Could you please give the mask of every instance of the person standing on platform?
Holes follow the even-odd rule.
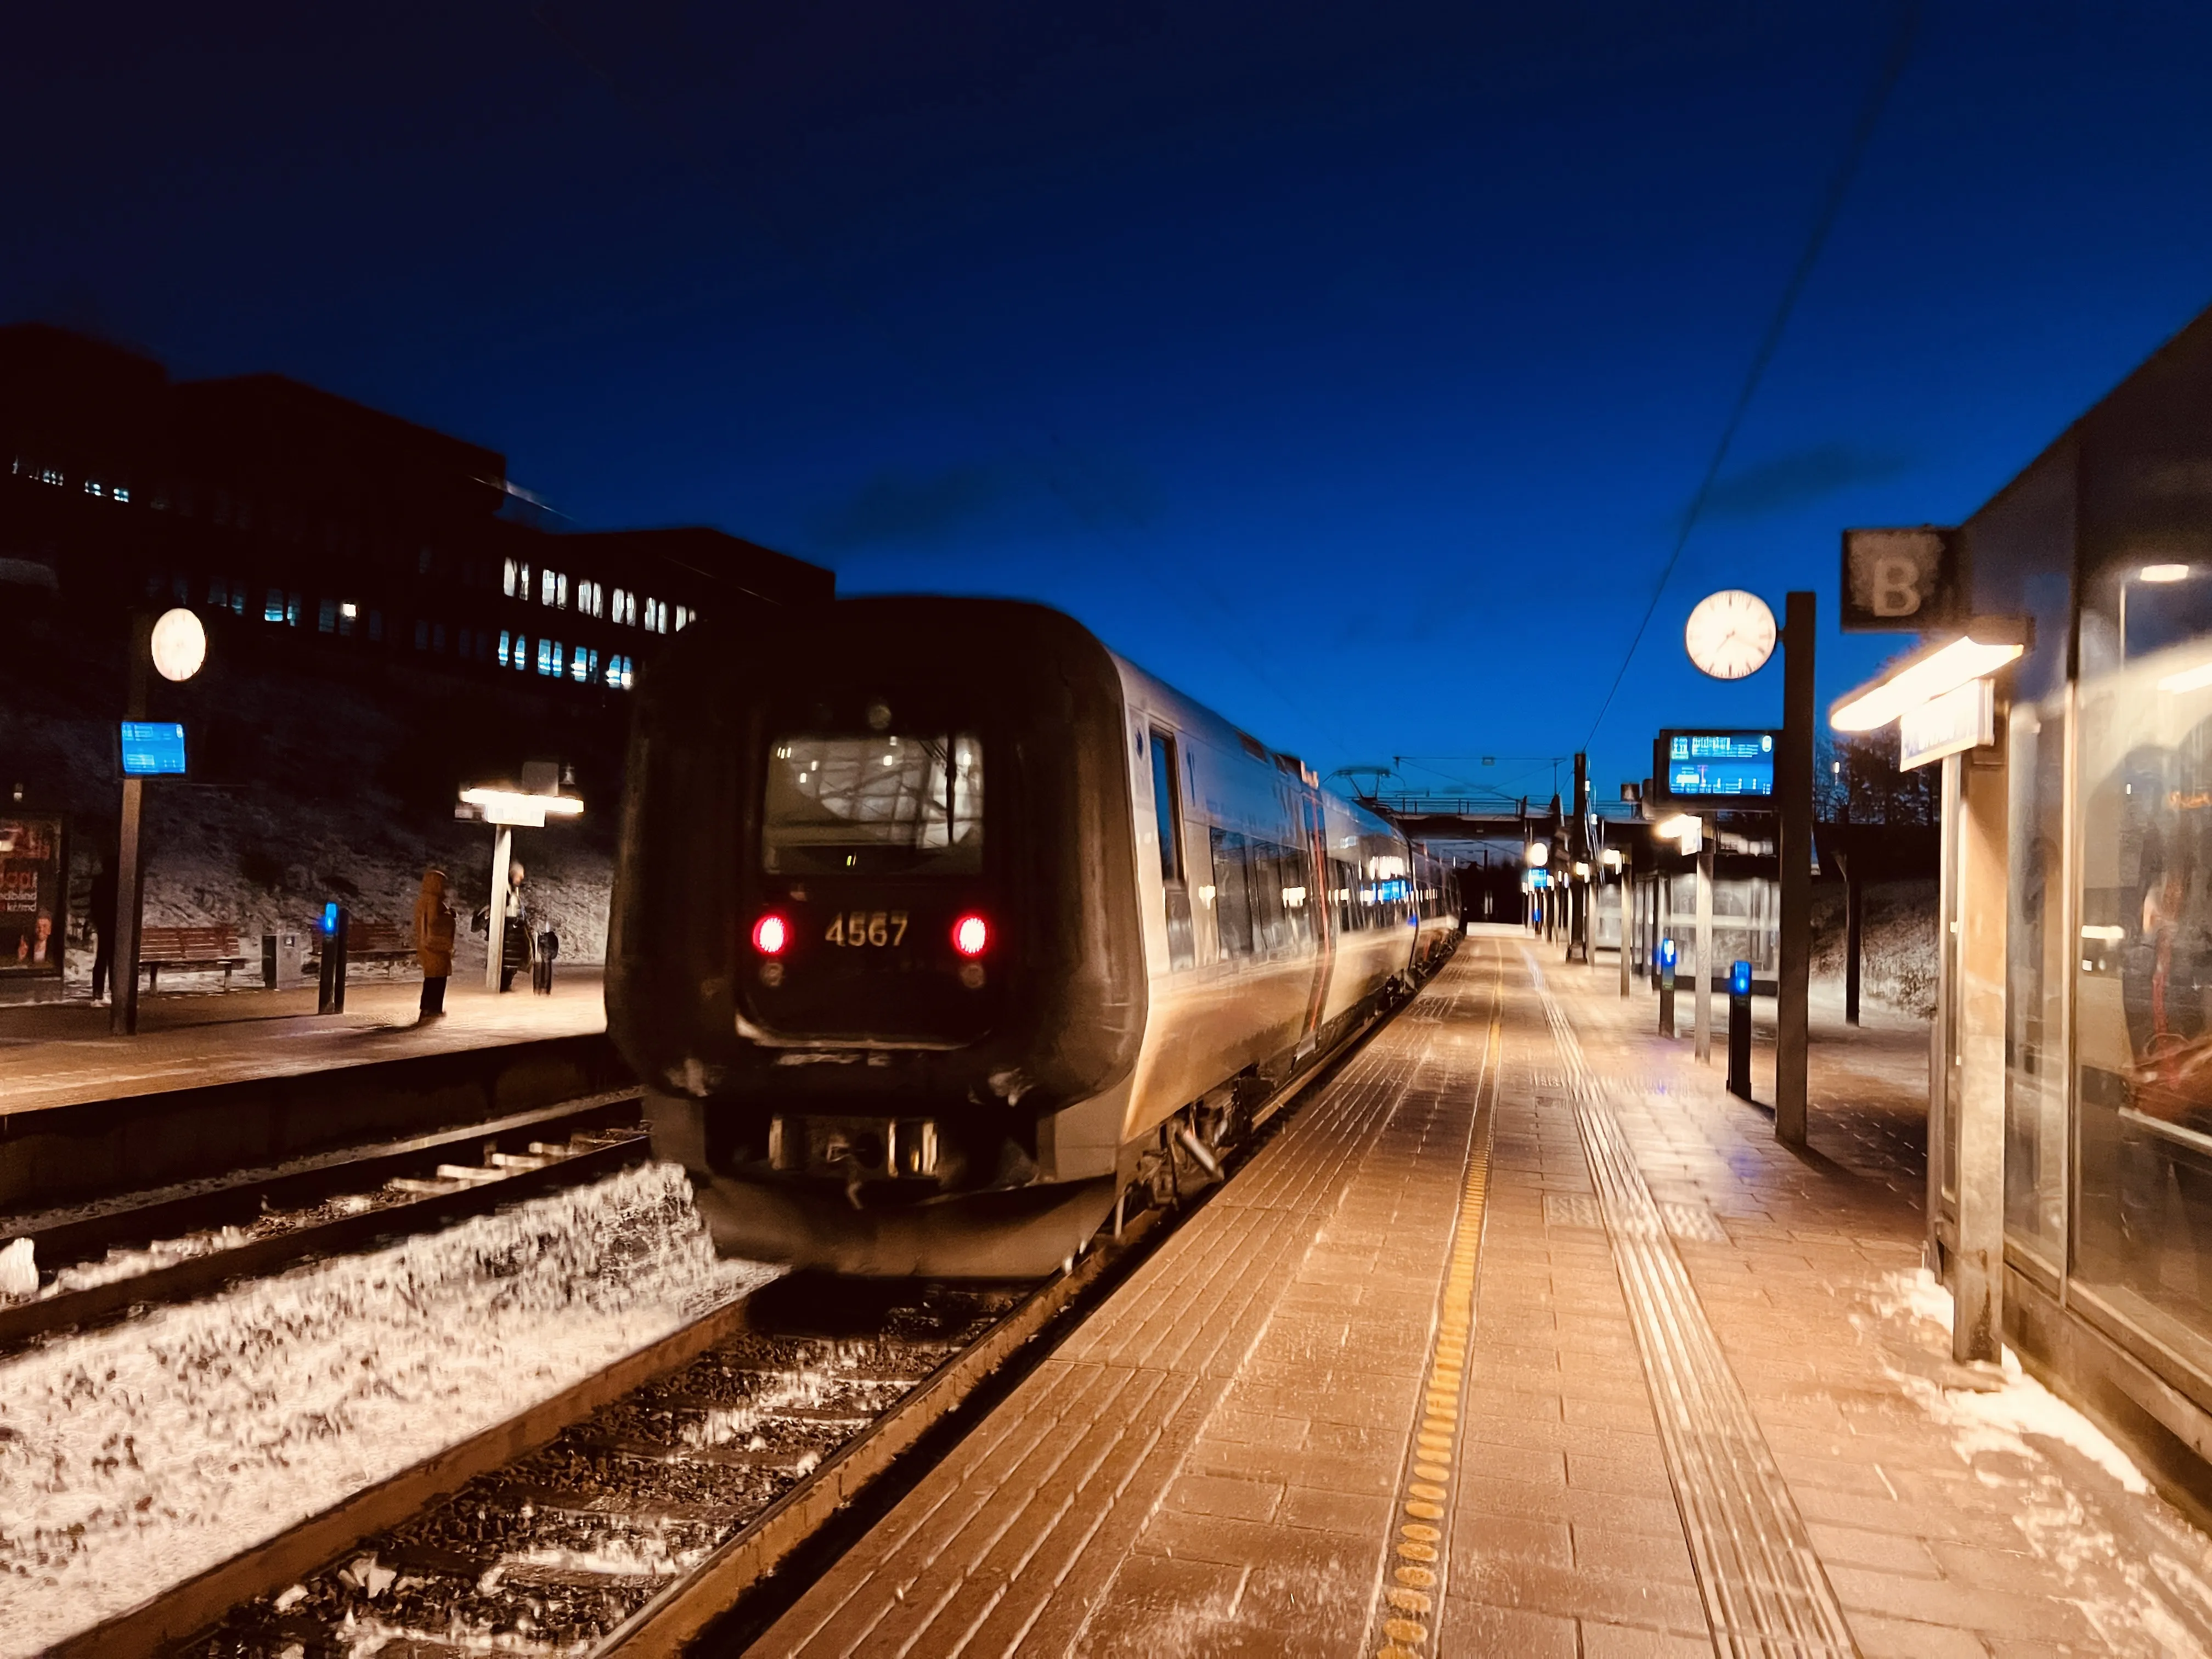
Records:
[[[424,976],[420,1003],[420,1016],[424,1018],[442,1017],[445,992],[452,970],[456,928],[455,917],[446,903],[447,877],[444,870],[433,867],[425,872],[414,910],[415,946]]]
[[[526,886],[526,871],[519,860],[510,866],[501,949],[500,986],[501,992],[510,990],[515,975],[532,966],[531,915]]]
[[[118,860],[113,854],[105,854],[92,882],[88,920],[97,939],[92,970],[92,996],[95,1005],[104,999],[112,971],[117,919],[118,881],[116,868]]]

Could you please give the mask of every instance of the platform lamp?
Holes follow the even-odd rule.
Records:
[[[146,714],[149,665],[167,680],[179,684],[192,678],[205,664],[207,644],[205,629],[195,611],[174,607],[156,618],[142,612],[133,614],[127,668],[126,708],[122,727],[122,792],[117,853],[115,915],[112,921],[111,1032],[120,1036],[136,1035],[137,1011],[137,986],[143,913],[143,792],[145,777],[183,771],[182,726],[173,727],[174,764],[163,758],[148,762],[134,738],[147,730]]]
[[[457,817],[475,817],[495,827],[489,902],[486,988],[495,994],[500,988],[509,872],[513,862],[513,832],[515,827],[542,828],[550,817],[571,818],[581,815],[585,805],[579,797],[560,793],[557,769],[540,763],[525,766],[523,787],[503,785],[478,785],[461,789]]]

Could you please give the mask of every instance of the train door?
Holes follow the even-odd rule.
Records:
[[[1301,1060],[1318,1044],[1320,1025],[1324,1018],[1336,945],[1335,908],[1328,900],[1333,865],[1329,859],[1325,807],[1319,799],[1303,795],[1297,798],[1297,812],[1307,868],[1305,904],[1310,915],[1314,956],[1314,969],[1297,1053]]]
[[[1194,933],[1190,896],[1187,875],[1177,740],[1172,734],[1155,725],[1150,732],[1153,793],[1165,904],[1170,970],[1188,969],[1194,963]]]

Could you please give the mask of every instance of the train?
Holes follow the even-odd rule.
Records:
[[[1376,814],[1322,787],[1315,772],[1143,672],[1063,612],[1022,601],[938,597],[856,597],[779,613],[773,632],[694,622],[640,675],[627,758],[605,983],[611,1036],[642,1082],[655,1153],[685,1165],[715,1244],[724,1254],[872,1277],[1036,1278],[1065,1265],[1130,1211],[1202,1191],[1261,1115],[1443,963],[1462,932],[1451,870]]]

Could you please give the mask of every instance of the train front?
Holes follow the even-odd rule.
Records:
[[[704,1215],[725,1253],[861,1274],[1032,1277],[1081,1247],[1112,1205],[1123,1109],[1146,1013],[1120,683],[1105,648],[1072,619],[1040,607],[1000,601],[880,597],[779,613],[773,636],[698,623],[675,639],[638,688],[610,939],[607,993],[611,1033],[647,1087],[656,1152],[688,1167]]]

